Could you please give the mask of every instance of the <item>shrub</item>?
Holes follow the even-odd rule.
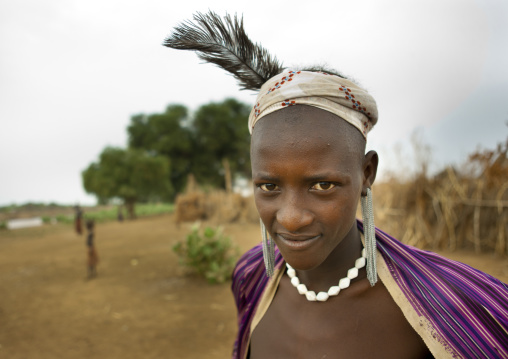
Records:
[[[223,235],[221,227],[214,228],[208,227],[201,231],[200,224],[195,224],[185,240],[179,242],[173,246],[173,251],[179,255],[181,263],[199,275],[205,278],[211,284],[218,283],[222,283],[230,279],[238,256],[238,248],[233,245],[230,238]]]

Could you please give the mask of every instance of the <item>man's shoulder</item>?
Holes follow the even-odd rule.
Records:
[[[263,289],[266,284],[267,280],[263,257],[262,245],[260,244],[251,249],[241,256],[237,263],[233,273],[232,284],[232,290],[236,301],[239,308],[251,302],[253,297],[256,297],[256,293]]]
[[[237,262],[233,274],[233,281],[252,275],[257,272],[258,272],[260,268],[264,269],[264,265],[262,248],[262,244],[260,243],[243,254]]]

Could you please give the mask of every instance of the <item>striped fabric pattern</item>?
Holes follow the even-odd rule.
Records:
[[[430,329],[433,335],[452,356],[467,358],[508,358],[508,286],[494,277],[462,263],[445,258],[432,252],[422,250],[403,244],[377,228],[376,235],[378,241],[377,248],[382,255],[394,279],[419,316],[425,317],[433,325]]]
[[[426,319],[433,337],[455,358],[508,358],[508,286],[495,278],[464,264],[447,259],[434,253],[418,249],[404,244],[376,228],[377,247],[384,259],[393,278],[418,315]],[[245,358],[249,343],[250,326],[259,300],[268,282],[264,267],[261,243],[243,255],[237,264],[233,276],[232,288],[238,311],[238,332],[233,351],[233,358]],[[276,269],[283,263],[283,259],[276,247]],[[358,228],[363,232],[362,223],[358,220]]]

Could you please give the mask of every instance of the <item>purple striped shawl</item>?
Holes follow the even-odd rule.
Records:
[[[451,358],[508,358],[508,286],[495,278],[464,264],[447,259],[434,253],[418,249],[404,244],[376,228],[377,247],[385,261],[391,275],[419,318],[423,319],[431,336]],[[243,255],[238,262],[233,275],[232,288],[238,311],[238,324],[239,328],[233,351],[233,358],[244,358],[248,349],[250,326],[260,299],[268,282],[265,272],[261,243]],[[283,259],[276,247],[276,269],[282,265]],[[358,220],[358,228],[363,232],[362,223]]]

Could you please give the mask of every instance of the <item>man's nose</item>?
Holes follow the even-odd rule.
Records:
[[[288,232],[296,233],[303,228],[311,224],[314,218],[311,211],[304,207],[306,202],[302,196],[297,193],[289,193],[282,196],[280,207],[277,212],[276,217],[277,222],[285,228]]]

